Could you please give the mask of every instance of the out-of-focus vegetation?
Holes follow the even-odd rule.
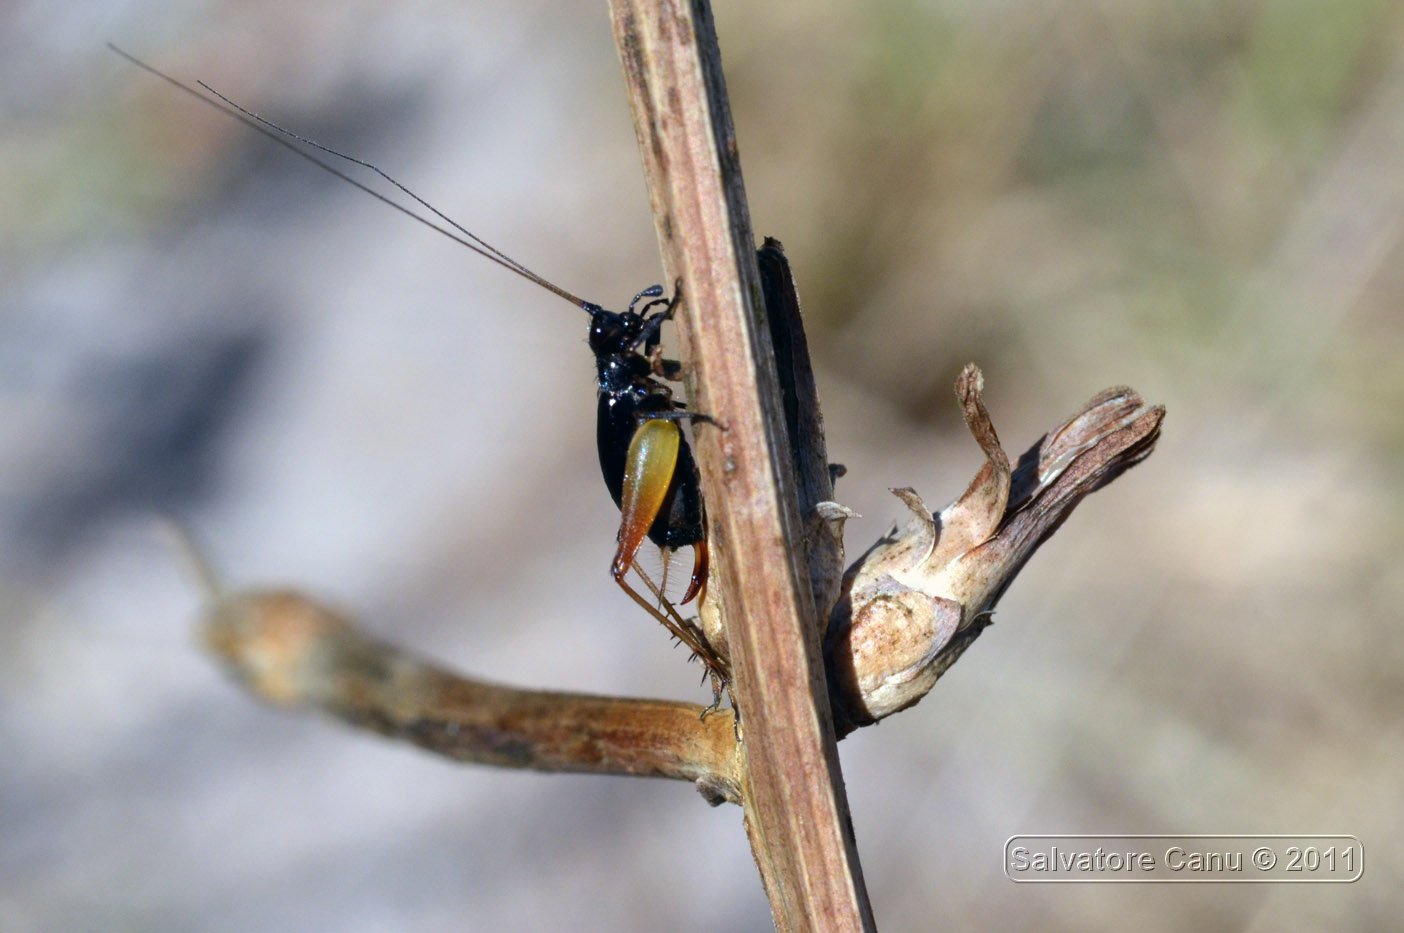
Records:
[[[194,601],[144,527],[155,506],[190,518],[236,582],[290,580],[337,599],[387,635],[496,680],[624,693],[690,695],[696,674],[615,591],[606,574],[615,518],[593,469],[589,360],[576,317],[112,60],[106,39],[390,169],[511,253],[577,291],[613,304],[658,275],[646,204],[603,8],[534,4],[177,4],[154,0],[56,18],[35,2],[0,13],[0,272],[0,737],[0,928],[161,927],[755,929],[767,916],[735,813],[707,810],[678,786],[459,770],[322,724],[269,714],[223,684],[185,640]],[[842,500],[867,516],[848,530],[856,554],[901,511],[885,487],[914,485],[933,505],[959,493],[980,455],[961,427],[949,387],[965,361],[980,362],[1004,446],[1018,452],[1100,388],[1126,382],[1170,411],[1156,455],[1084,505],[1018,579],[988,633],[922,704],[841,746],[867,878],[883,929],[976,928],[1386,928],[1400,914],[1404,572],[1404,418],[1404,8],[1384,2],[920,3],[916,2],[721,4],[717,17],[756,230],[784,241],[805,302]],[[1000,869],[1003,840],[1031,832],[1353,833],[1365,840],[1365,877],[1356,885],[1012,886]]]

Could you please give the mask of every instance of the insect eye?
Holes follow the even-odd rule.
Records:
[[[588,342],[592,350],[608,352],[618,347],[623,341],[627,334],[627,329],[619,315],[597,315],[591,325]]]

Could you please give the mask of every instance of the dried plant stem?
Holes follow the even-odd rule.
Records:
[[[690,703],[605,697],[515,688],[462,677],[363,633],[341,617],[291,590],[219,596],[205,615],[201,636],[209,649],[253,693],[277,705],[320,710],[353,725],[415,744],[458,761],[559,772],[605,773],[674,778],[693,782],[712,803],[740,800],[734,721],[725,711],[700,718],[703,707]]]
[[[801,565],[800,522],[788,475],[790,460],[772,354],[764,326],[756,259],[712,18],[705,1],[611,0],[611,11],[666,267],[681,283],[684,301],[679,323],[694,406],[717,421],[696,431],[697,452],[707,501],[717,594],[735,678],[733,693],[742,717],[742,799],[747,827],[778,929],[786,930],[871,928],[873,924],[859,866],[837,756],[806,568]]]

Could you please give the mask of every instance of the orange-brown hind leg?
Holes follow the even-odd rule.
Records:
[[[664,503],[672,480],[682,442],[681,432],[674,420],[650,419],[641,424],[631,440],[627,457],[621,502],[621,523],[611,571],[618,585],[635,601],[700,658],[714,676],[729,682],[729,669],[698,630],[684,620],[656,584],[633,562],[637,552]],[[705,582],[707,563],[705,542],[696,547],[693,576],[683,603],[695,597]],[[626,575],[632,567],[659,603],[652,603],[630,584]]]

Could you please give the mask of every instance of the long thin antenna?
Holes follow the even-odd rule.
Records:
[[[589,311],[593,305],[536,273],[471,232],[375,165],[338,151],[290,131],[239,105],[203,82],[198,82],[213,98],[148,64],[109,42],[106,47],[125,60],[233,119],[240,122],[322,169],[463,246],[576,305]],[[297,145],[294,141],[371,170],[449,225],[445,227],[382,194]]]

